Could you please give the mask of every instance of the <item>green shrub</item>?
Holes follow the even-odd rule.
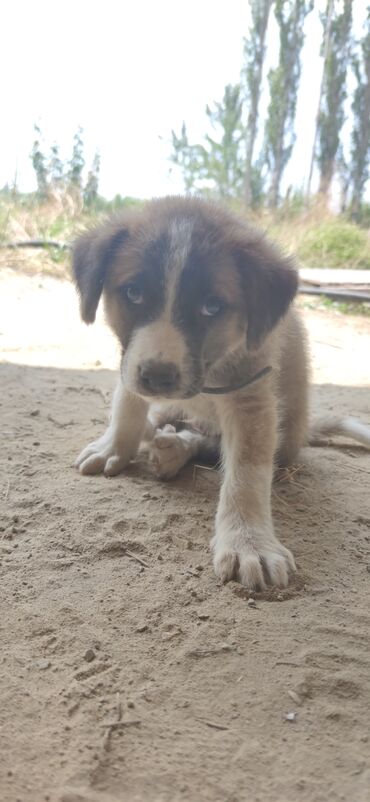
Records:
[[[314,267],[355,268],[370,269],[370,241],[366,231],[351,223],[339,218],[333,218],[320,223],[313,228],[307,229],[304,233],[298,248],[298,257],[304,265]]]

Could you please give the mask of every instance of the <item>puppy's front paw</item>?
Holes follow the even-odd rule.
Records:
[[[253,527],[246,526],[239,531],[227,530],[217,532],[211,543],[214,556],[214,568],[216,574],[224,583],[233,579],[239,581],[251,590],[261,591],[265,589],[267,584],[279,587],[287,587],[289,580],[289,571],[295,571],[296,569],[293,556],[289,550],[281,544],[273,534],[260,533]]]
[[[134,457],[136,453],[131,453],[129,449],[122,448],[122,446],[117,443],[112,435],[108,430],[102,437],[88,445],[79,455],[75,463],[75,467],[84,475],[92,475],[102,473],[106,476],[113,476],[119,474],[129,463]]]
[[[188,462],[191,455],[187,444],[176,431],[172,425],[168,424],[162,429],[157,429],[150,447],[149,460],[159,478],[164,479],[169,479],[175,477],[182,467]]]

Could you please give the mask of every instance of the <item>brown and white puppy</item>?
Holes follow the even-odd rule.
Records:
[[[295,568],[292,553],[277,540],[271,514],[271,486],[275,461],[290,464],[307,437],[307,410],[308,374],[304,331],[291,303],[297,289],[297,273],[290,261],[246,223],[216,205],[191,198],[168,198],[151,201],[140,211],[131,212],[82,236],[75,245],[73,257],[74,276],[80,296],[82,319],[92,324],[102,292],[104,297],[106,316],[122,347],[121,369],[107,432],[81,452],[76,464],[82,474],[105,473],[108,477],[120,473],[135,456],[143,439],[151,439],[151,460],[161,478],[173,477],[185,463],[220,440],[224,473],[212,544],[216,574],[224,581],[236,578],[250,588],[263,589],[267,583],[286,587],[290,570]],[[254,383],[234,391],[211,395],[201,392],[208,387],[233,387],[247,382],[268,366],[273,369]],[[176,420],[191,420],[191,426],[180,429],[163,424]],[[343,431],[343,421],[335,429]]]

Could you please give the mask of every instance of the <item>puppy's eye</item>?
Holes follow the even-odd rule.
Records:
[[[123,289],[124,294],[128,301],[133,304],[139,304],[143,303],[143,293],[139,285],[133,282],[128,283]]]
[[[209,298],[203,305],[200,310],[200,314],[207,317],[213,317],[217,315],[221,311],[222,307],[222,303],[219,299],[215,298]]]

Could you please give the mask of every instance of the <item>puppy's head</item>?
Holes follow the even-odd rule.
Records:
[[[81,301],[81,316],[86,323],[93,323],[101,294],[104,294],[106,315],[122,346],[122,368],[127,386],[134,392],[147,397],[182,399],[197,395],[206,383],[206,375],[234,352],[257,349],[287,310],[297,288],[297,277],[289,262],[257,233],[249,229],[244,223],[218,207],[198,200],[182,198],[169,198],[149,202],[145,208],[85,234],[76,243],[73,255],[73,271]]]

